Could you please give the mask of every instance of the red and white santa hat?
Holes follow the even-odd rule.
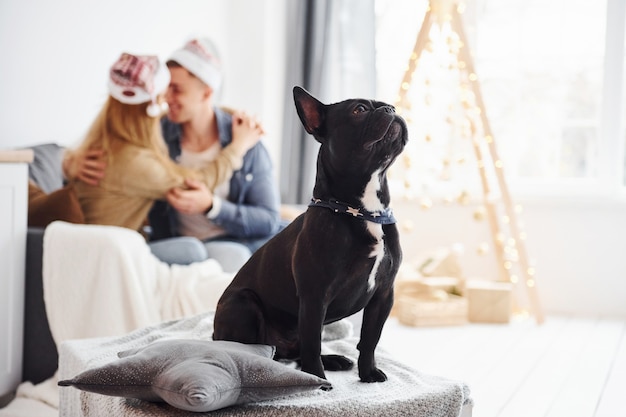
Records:
[[[211,40],[207,38],[194,38],[189,41],[181,48],[177,50],[170,56],[169,60],[175,61],[210,87],[216,92],[220,89],[222,81],[222,76],[221,63],[217,49]]]
[[[125,104],[138,104],[151,102],[147,109],[148,116],[157,117],[161,115],[164,110],[163,105],[157,104],[157,95],[166,89],[170,80],[170,76],[169,71],[166,66],[161,64],[157,56],[149,55],[141,56],[128,53],[122,53],[118,60],[113,64],[110,70],[109,83],[109,92],[112,97]]]

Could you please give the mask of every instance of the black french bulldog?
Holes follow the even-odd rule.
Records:
[[[321,355],[321,334],[323,326],[349,316],[364,309],[360,340],[357,347],[360,352],[358,362],[359,378],[365,382],[381,382],[388,378],[376,365],[374,352],[393,303],[393,285],[402,257],[397,228],[389,207],[390,197],[386,175],[387,170],[403,149],[408,139],[406,124],[391,105],[373,100],[351,99],[326,106],[297,85],[293,91],[297,112],[305,128],[321,145],[318,156],[316,181],[312,201],[307,210],[257,251],[236,275],[219,300],[214,321],[214,339],[275,345],[277,349],[277,359],[299,359],[303,371],[325,378],[324,370],[346,370],[353,367],[352,361],[340,355]]]

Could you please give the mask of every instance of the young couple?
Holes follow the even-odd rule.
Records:
[[[73,183],[87,223],[117,225],[141,231],[148,216],[150,246],[154,254],[163,261],[183,264],[214,257],[226,271],[236,271],[257,248],[279,230],[280,223],[278,194],[268,152],[259,141],[264,130],[255,119],[242,112],[234,112],[215,106],[214,99],[221,85],[222,77],[217,51],[209,39],[192,39],[173,54],[164,65],[154,56],[140,56],[124,53],[111,67],[109,82],[109,97],[82,144],[64,159],[64,170]]]

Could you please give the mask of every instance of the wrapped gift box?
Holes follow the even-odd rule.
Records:
[[[511,317],[512,303],[512,284],[505,282],[500,282],[484,280],[468,280],[466,284],[465,291],[468,302],[468,318],[470,322],[491,323],[508,323]]]
[[[442,291],[429,295],[399,295],[394,304],[395,314],[400,323],[411,326],[429,326],[452,325],[459,325],[466,324],[468,320],[468,303],[466,298],[449,294]]]
[[[459,256],[462,249],[455,247],[449,248],[443,247],[417,255],[414,261],[417,266],[417,269],[421,275],[435,277],[442,276],[462,278],[463,274],[461,266],[459,262]]]
[[[395,293],[398,295],[407,294],[411,295],[424,294],[429,294],[436,291],[441,290],[447,293],[457,295],[462,295],[465,284],[464,280],[454,277],[418,277],[420,278],[400,279],[396,280],[395,285]]]
[[[422,302],[430,303],[435,301],[439,302],[448,301],[451,296],[463,296],[464,280],[454,277],[414,277],[397,280],[395,283],[395,299],[405,298],[414,299],[413,303]],[[398,316],[398,307],[401,303],[396,301],[391,312],[391,316]],[[431,310],[437,308],[444,310],[446,309],[437,303]],[[411,300],[404,300],[408,302]]]
[[[439,290],[445,291],[447,293],[461,296],[463,294],[464,280],[454,277],[439,276],[437,277],[424,277],[414,284],[418,291],[429,293]]]

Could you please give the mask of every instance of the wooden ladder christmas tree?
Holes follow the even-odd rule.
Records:
[[[463,97],[464,120],[467,126],[480,177],[486,218],[489,224],[501,281],[525,285],[528,298],[530,314],[534,315],[537,323],[543,323],[544,317],[537,290],[534,267],[530,265],[525,243],[525,233],[520,230],[516,209],[513,203],[503,172],[503,164],[498,155],[494,138],[486,112],[475,68],[464,30],[461,17],[464,7],[458,0],[431,0],[418,35],[398,92],[396,107],[401,114],[411,111],[411,102],[407,94],[411,87],[416,69],[425,50],[432,50],[433,46],[430,39],[433,26],[437,25],[441,31],[446,27],[448,35],[446,43],[452,55],[456,58],[455,69],[459,75],[459,85],[464,92]],[[434,140],[428,136],[426,140]]]

